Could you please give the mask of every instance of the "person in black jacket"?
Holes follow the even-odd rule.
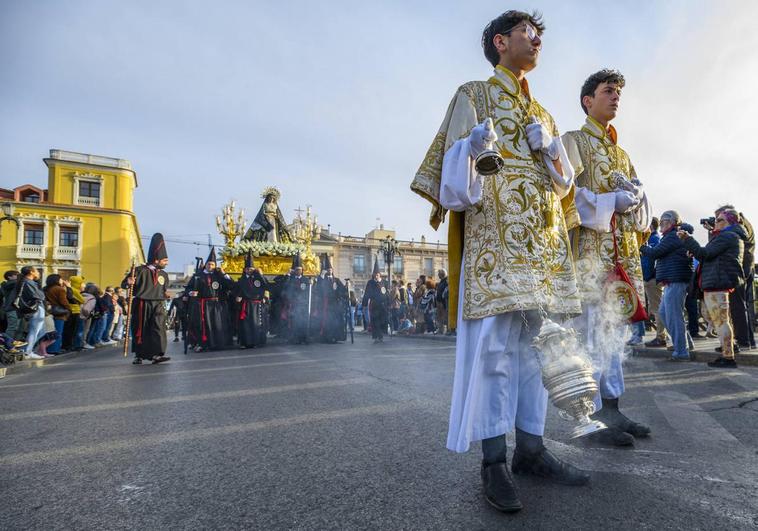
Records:
[[[746,235],[743,239],[744,249],[742,264],[745,278],[744,286],[731,292],[729,297],[730,313],[734,330],[734,336],[739,349],[749,350],[756,347],[754,332],[755,315],[753,286],[754,278],[755,246],[755,237],[752,226],[740,211],[738,222]],[[715,216],[718,216],[720,212],[728,210],[737,210],[731,205],[725,205],[716,210]]]
[[[661,321],[671,336],[674,349],[670,360],[677,361],[690,359],[688,348],[693,348],[692,341],[685,326],[684,317],[684,304],[693,270],[692,259],[687,253],[683,243],[677,236],[677,230],[682,230],[691,234],[694,229],[690,224],[682,224],[679,214],[675,211],[670,210],[663,213],[660,218],[660,226],[663,236],[659,243],[654,248],[644,244],[640,249],[643,256],[655,260],[655,278],[657,283],[664,286],[663,296],[658,311]]]
[[[714,367],[737,367],[734,356],[733,333],[729,311],[729,293],[744,286],[744,271],[742,265],[744,249],[745,230],[738,224],[739,214],[733,210],[719,212],[711,239],[705,247],[701,247],[685,230],[679,230],[677,234],[688,251],[702,263],[698,283],[704,294],[703,310],[707,318],[718,332],[721,343],[721,356],[707,365]]]
[[[5,334],[13,339],[17,339],[21,322],[17,312],[13,305],[19,272],[14,270],[9,270],[4,273],[4,280],[0,286],[0,300],[2,300],[2,313],[4,314],[6,322]]]

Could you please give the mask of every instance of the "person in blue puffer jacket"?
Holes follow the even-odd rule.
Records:
[[[677,230],[683,230],[691,234],[694,230],[692,226],[682,222],[678,212],[670,210],[663,213],[660,218],[660,226],[662,233],[662,238],[656,247],[645,245],[640,248],[642,256],[655,261],[655,281],[664,287],[663,295],[659,309],[659,317],[671,336],[673,345],[672,361],[690,360],[689,349],[693,348],[692,340],[685,325],[684,314],[684,305],[688,288],[693,272],[692,258],[688,254],[684,245],[677,235]]]
[[[656,337],[650,341],[646,342],[644,346],[653,347],[666,347],[667,339],[666,328],[660,316],[659,311],[660,304],[663,293],[663,286],[658,284],[655,277],[655,259],[641,254],[641,260],[643,276],[645,296],[647,300],[647,305],[648,315],[654,316],[656,331]],[[651,233],[647,241],[647,246],[653,248],[657,246],[660,241],[661,237],[658,231],[659,225],[659,221],[657,217],[653,217],[650,226]]]

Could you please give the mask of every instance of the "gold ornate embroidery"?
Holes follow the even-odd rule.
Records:
[[[568,133],[576,142],[584,170],[576,178],[577,186],[584,187],[597,194],[612,192],[615,188],[612,175],[613,171],[620,171],[630,179],[637,177],[628,155],[623,149],[606,138],[599,138],[582,130]],[[604,233],[578,226],[575,252],[576,267],[582,299],[589,301],[597,301],[602,293],[601,287],[614,265],[613,237],[610,232]],[[640,233],[636,232],[632,213],[616,215],[617,225],[615,233],[619,249],[619,258],[636,289],[640,298],[644,297],[644,290],[638,242]]]

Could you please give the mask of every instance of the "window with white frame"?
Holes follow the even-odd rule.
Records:
[[[44,241],[44,226],[40,224],[24,224],[24,245],[43,245]]]
[[[78,247],[79,243],[79,231],[78,226],[61,226],[59,230],[59,246],[64,247]]]

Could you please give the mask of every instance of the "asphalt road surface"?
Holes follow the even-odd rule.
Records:
[[[654,435],[631,450],[598,448],[567,437],[571,426],[550,405],[545,443],[558,455],[594,473],[590,486],[568,487],[546,484],[537,479],[517,477],[524,509],[515,515],[503,515],[490,508],[481,496],[479,444],[466,454],[455,454],[444,449],[455,346],[447,342],[393,338],[378,346],[360,332],[355,344],[292,346],[280,344],[252,350],[181,355],[178,344],[172,344],[171,363],[135,367],[113,350],[95,352],[67,361],[0,380],[0,495],[0,529],[468,529],[750,529],[758,526],[758,370],[748,367],[731,370],[710,369],[701,363],[676,363],[634,358],[627,363],[627,391],[621,407],[631,417],[650,424]]]

